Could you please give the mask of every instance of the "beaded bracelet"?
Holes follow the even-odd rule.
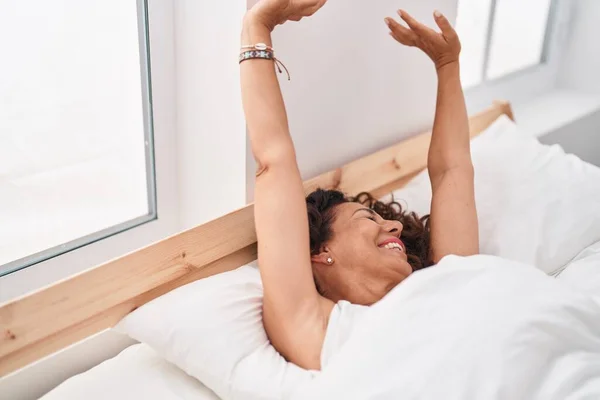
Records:
[[[265,59],[272,60],[276,57],[274,57],[274,53],[271,51],[257,51],[253,50],[251,51],[245,51],[240,54],[239,59],[240,63],[249,59]]]
[[[287,72],[288,81],[292,79],[286,66],[280,61],[275,57],[273,50],[269,48],[264,50],[255,50],[243,51],[239,56],[239,62],[240,64],[245,61],[255,59],[260,59],[273,60],[279,72],[279,73],[283,73],[281,66]]]

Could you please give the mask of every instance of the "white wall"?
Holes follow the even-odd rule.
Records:
[[[597,38],[599,37],[598,26],[600,19],[600,0],[567,0],[573,2],[572,28],[565,47],[565,52],[558,79],[558,86],[562,88],[600,94],[600,45]]]
[[[571,153],[576,155],[583,160],[600,167],[600,108],[598,111],[588,114],[552,131],[540,138],[540,141],[545,144],[560,144],[567,153]]]
[[[405,48],[389,37],[388,29],[383,20],[387,16],[397,17],[396,10],[404,8],[418,18],[433,26],[433,11],[437,8],[454,21],[457,0],[426,0],[422,1],[396,0],[364,1],[358,0],[330,1],[314,16],[299,23],[289,23],[277,28],[274,34],[274,45],[278,56],[291,72],[292,80],[280,79],[289,115],[291,131],[296,147],[299,165],[304,178],[312,177],[361,156],[391,144],[430,126],[433,120],[436,90],[435,70],[431,61],[418,50]],[[248,171],[254,171],[253,159],[248,157]]]
[[[175,3],[175,39],[177,90],[177,151],[179,175],[180,219],[181,229],[188,229],[241,207],[245,204],[246,133],[239,86],[239,68],[237,62],[242,18],[246,10],[246,0],[211,1],[179,0]]]

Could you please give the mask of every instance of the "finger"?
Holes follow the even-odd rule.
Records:
[[[400,16],[407,24],[410,28],[412,30],[418,34],[422,34],[427,32],[427,31],[431,29],[429,28],[415,19],[409,14],[405,11],[403,10],[399,10],[398,13]]]
[[[458,35],[448,20],[442,13],[436,10],[434,13],[434,18],[436,23],[441,30],[442,34],[448,39],[454,38]]]
[[[297,22],[299,21],[304,17],[300,15],[293,15],[289,17],[288,16],[288,20]]]
[[[324,6],[327,1],[328,0],[318,0],[315,4],[307,9],[305,14],[306,16],[310,16],[314,14],[320,9]]]
[[[410,47],[415,47],[415,43],[414,40],[407,39],[406,37],[400,36],[391,31],[390,30],[389,35],[395,40],[403,45]]]
[[[414,45],[416,38],[416,34],[409,29],[405,27],[395,20],[391,18],[386,18],[385,21],[391,31],[392,36],[398,41],[403,44],[408,45]]]

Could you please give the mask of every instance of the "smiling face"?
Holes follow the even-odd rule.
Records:
[[[313,269],[323,295],[333,301],[346,300],[356,304],[370,305],[380,300],[395,286],[410,275],[413,270],[408,261],[405,247],[400,238],[404,226],[397,220],[385,220],[375,212],[358,203],[349,202],[336,205],[331,226],[331,236],[319,254],[313,256]]]

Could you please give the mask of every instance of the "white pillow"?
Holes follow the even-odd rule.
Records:
[[[106,361],[86,372],[72,377],[44,396],[41,400],[103,400],[107,399],[116,400],[121,399],[126,400],[133,399],[156,400],[219,400],[217,396],[195,379],[189,376],[172,364],[167,362],[145,344],[136,344],[122,351],[118,356]]]
[[[600,169],[564,152],[559,146],[547,146],[540,143],[526,132],[520,132],[516,124],[503,115],[488,130],[472,141],[472,155],[475,171],[476,206],[478,211],[481,253],[499,256],[533,265],[550,274],[564,267],[583,249],[600,239]],[[422,215],[430,212],[431,192],[429,177],[424,171],[404,188],[392,193],[395,199],[402,200],[409,209]]]
[[[287,397],[300,385],[304,385],[312,379],[314,374],[286,361],[269,342],[262,321],[262,302],[263,292],[259,271],[253,264],[236,270],[197,281],[179,288],[144,305],[123,319],[115,328],[141,342],[149,345],[163,357],[203,383],[223,399],[242,399],[246,400],[281,399]]]

